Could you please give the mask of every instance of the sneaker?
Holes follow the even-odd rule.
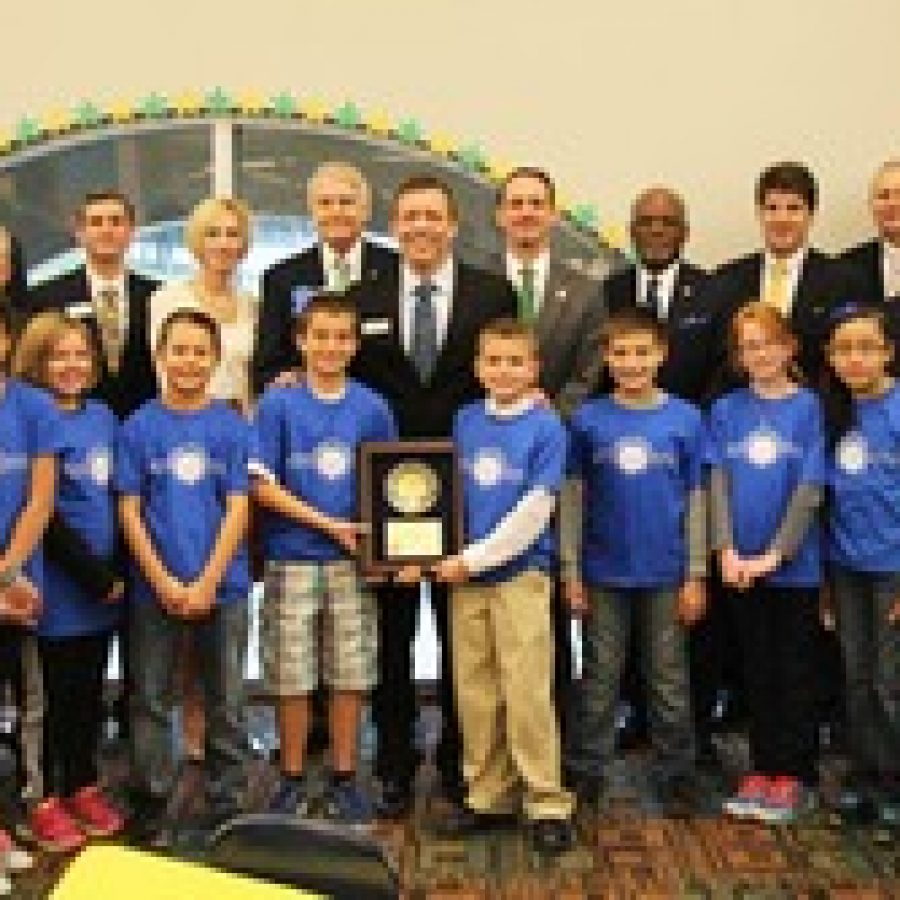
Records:
[[[736,793],[723,802],[723,811],[728,815],[736,818],[747,819],[758,818],[760,811],[768,796],[770,780],[767,776],[756,773],[751,773],[744,776]]]
[[[93,837],[111,837],[121,832],[124,827],[124,818],[109,802],[102,794],[96,785],[83,788],[66,801],[66,808],[78,823],[86,835]]]
[[[801,813],[805,812],[812,806],[813,796],[800,780],[791,776],[776,776],[770,780],[766,796],[757,813],[757,817],[760,821],[770,824],[786,824],[795,821]]]
[[[4,873],[0,872],[0,897],[11,896],[13,887],[12,882]]]
[[[305,780],[286,777],[282,777],[278,787],[268,806],[268,812],[276,814],[296,816],[307,818],[311,815],[311,800]]]
[[[51,853],[69,853],[80,849],[86,842],[86,836],[58,798],[51,797],[36,805],[30,814],[28,825],[32,838],[41,849]]]
[[[32,868],[34,863],[32,855],[17,846],[10,835],[4,830],[0,829],[0,871],[13,873],[25,871]]]
[[[675,818],[679,818],[691,815],[700,806],[700,795],[699,786],[696,779],[692,774],[679,772],[667,775],[660,775],[651,780],[653,788],[664,815]]]
[[[339,782],[332,782],[327,789],[325,797],[325,817],[330,819],[348,824],[369,824],[374,816],[374,806],[372,800],[353,778]]]
[[[540,854],[551,855],[557,855],[571,850],[575,842],[575,832],[572,822],[568,819],[539,819],[528,823],[531,836],[531,844],[534,851]]]

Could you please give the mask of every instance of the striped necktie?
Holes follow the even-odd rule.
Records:
[[[423,282],[416,287],[413,292],[415,303],[413,310],[411,350],[410,356],[422,382],[429,381],[433,373],[438,354],[437,333],[437,318],[432,297],[437,289],[433,283]]]
[[[527,264],[520,269],[520,281],[518,293],[518,313],[521,321],[528,324],[534,323],[536,309],[535,286],[535,270],[533,265]]]
[[[770,268],[765,302],[777,309],[783,315],[787,315],[790,298],[788,279],[788,266],[786,261],[782,259],[775,259]]]
[[[120,313],[120,293],[116,287],[102,288],[97,295],[95,304],[97,321],[108,369],[114,374],[118,372],[121,360],[122,348],[122,337]]]

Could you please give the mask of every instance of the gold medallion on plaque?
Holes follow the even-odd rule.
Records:
[[[384,482],[386,499],[395,510],[402,515],[422,515],[428,512],[436,503],[440,495],[440,480],[436,471],[424,462],[413,460],[407,460],[399,463],[389,470]]]

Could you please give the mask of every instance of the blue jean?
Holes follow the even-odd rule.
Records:
[[[134,604],[131,620],[133,690],[131,695],[132,713],[131,747],[134,787],[159,800],[168,800],[174,786],[176,768],[173,759],[171,733],[171,704],[179,651],[186,633],[192,646],[203,691],[206,726],[204,767],[207,796],[214,808],[232,809],[240,806],[249,752],[245,721],[244,664],[248,635],[247,603],[240,601],[216,607],[203,619],[187,620],[168,615],[157,602]]]
[[[641,668],[646,681],[651,742],[659,774],[667,776],[689,772],[694,766],[694,745],[685,632],[677,618],[677,590],[673,588],[622,589],[590,588],[590,615],[583,624],[583,662],[581,683],[577,686],[572,737],[567,755],[567,768],[578,776],[600,777],[614,757],[616,712],[621,676],[630,645],[631,629],[637,624]]]
[[[849,750],[858,777],[900,776],[900,627],[887,623],[888,612],[900,594],[900,574],[864,573],[836,566],[832,573],[838,628],[844,659]]]

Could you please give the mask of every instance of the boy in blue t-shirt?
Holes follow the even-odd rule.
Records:
[[[325,800],[326,816],[358,824],[372,818],[371,802],[356,781],[358,737],[364,699],[377,680],[377,605],[373,594],[360,580],[355,560],[361,526],[355,522],[357,503],[356,455],[361,442],[396,439],[397,430],[390,408],[381,396],[345,375],[359,344],[359,319],[356,305],[341,295],[319,295],[309,300],[297,320],[296,338],[304,363],[303,379],[289,386],[272,387],[261,397],[256,416],[256,448],[252,464],[255,500],[267,511],[262,525],[266,566],[261,638],[264,678],[278,702],[281,749],[282,784],[272,803],[273,811],[309,813],[313,800],[305,777],[306,749],[310,720],[310,697],[318,684],[319,639],[323,640],[324,680],[330,692],[331,777]],[[321,629],[317,626],[322,612],[327,617]]]
[[[122,427],[116,447],[115,480],[125,536],[135,562],[132,595],[133,704],[132,751],[136,817],[149,836],[161,841],[168,825],[162,818],[174,784],[169,716],[174,674],[181,642],[186,636],[192,643],[203,689],[207,726],[204,763],[207,797],[215,820],[238,812],[248,748],[244,721],[244,658],[247,640],[248,555],[244,539],[247,524],[249,425],[226,403],[209,399],[208,387],[222,351],[217,323],[205,312],[184,309],[173,312],[160,327],[155,359],[166,384],[161,397],[144,404]]]
[[[611,317],[601,334],[601,353],[613,385],[612,394],[582,403],[570,421],[570,477],[562,514],[564,583],[572,611],[584,617],[584,653],[576,732],[566,761],[585,799],[598,800],[606,770],[614,756],[616,708],[623,665],[630,648],[632,629],[636,624],[643,673],[647,686],[655,767],[652,780],[663,806],[681,808],[694,802],[694,747],[684,624],[695,622],[704,609],[707,556],[704,491],[702,481],[702,416],[694,406],[664,393],[655,383],[666,353],[666,337],[655,319],[635,311]]]
[[[556,562],[556,541],[551,522],[565,467],[567,440],[560,418],[537,396],[538,354],[534,330],[509,318],[486,325],[479,337],[476,372],[488,399],[465,406],[456,415],[453,434],[462,466],[466,546],[460,554],[441,561],[435,569],[435,578],[454,585],[451,602],[454,678],[463,742],[463,762],[467,791],[465,803],[445,824],[445,830],[458,834],[496,825],[514,812],[520,796],[536,849],[556,853],[571,847],[574,799],[562,786],[559,731],[552,693],[551,585]]]

